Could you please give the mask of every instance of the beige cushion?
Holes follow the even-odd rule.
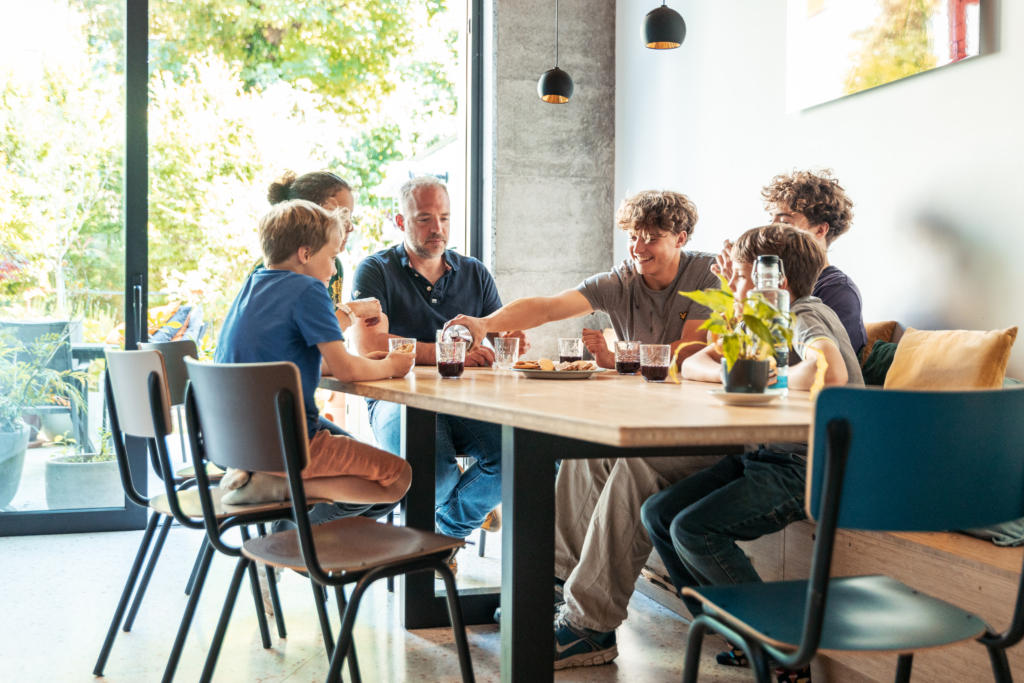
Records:
[[[1013,343],[1017,334],[1017,326],[1008,329],[987,332],[959,330],[955,331],[923,331],[908,329],[900,341],[891,367],[886,377],[884,389],[954,390],[1000,388],[1002,384]]]

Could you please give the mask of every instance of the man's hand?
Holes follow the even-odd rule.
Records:
[[[524,331],[518,330],[516,331],[504,332],[500,334],[500,337],[507,338],[514,338],[519,339],[519,347],[518,351],[520,355],[527,353],[530,349],[530,344],[528,336]]]
[[[414,365],[416,358],[415,354],[394,351],[386,355],[385,361],[391,365],[391,376],[400,378],[408,374]]]
[[[602,332],[600,331],[584,328],[582,334],[582,340],[587,349],[594,357],[598,365],[603,368],[610,369],[615,368],[615,354],[608,349],[607,343]]]
[[[470,352],[475,352],[486,337],[488,331],[485,322],[481,319],[463,315],[460,315],[445,324],[444,329],[457,325],[463,325],[468,329],[473,337],[473,342],[471,347],[467,348],[467,365]]]
[[[348,302],[347,304],[355,317],[364,320],[367,326],[373,326],[378,322],[382,312],[380,302],[375,298],[365,298]]]
[[[465,359],[465,367],[489,367],[493,365],[494,357],[494,353],[490,348],[483,346],[478,346],[471,352],[467,352]]]
[[[732,280],[732,255],[733,243],[729,240],[725,240],[723,249],[720,254],[716,257],[715,263],[709,268],[712,272],[720,275],[728,281]]]

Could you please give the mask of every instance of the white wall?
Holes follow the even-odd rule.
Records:
[[[663,52],[644,49],[639,36],[640,19],[658,3],[653,0],[617,0],[616,83],[616,203],[631,191],[662,187],[684,192],[694,200],[701,215],[692,247],[716,252],[724,239],[766,222],[758,191],[777,173],[796,167],[832,167],[855,203],[853,228],[834,245],[829,259],[855,279],[864,296],[865,321],[893,319],[922,328],[994,329],[1024,324],[1024,145],[1024,2],[982,0],[989,31],[981,57],[800,112],[786,114],[786,0],[674,0],[669,4],[685,18],[689,32],[682,48]],[[1024,376],[1024,351],[1018,350],[1011,361],[1011,375]],[[625,240],[616,235],[616,262],[625,256]]]

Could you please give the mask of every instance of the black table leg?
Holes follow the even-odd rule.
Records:
[[[436,413],[402,405],[401,432],[402,455],[411,466],[414,474],[412,486],[401,504],[401,513],[404,526],[430,531],[434,531],[436,435]],[[402,605],[401,614],[403,626],[408,630],[451,626],[445,592],[436,592],[433,572],[419,572],[414,574],[396,577],[396,595]],[[499,603],[498,589],[485,588],[460,591],[465,623],[469,625],[493,624],[493,614]]]
[[[554,516],[555,512],[554,463],[556,456],[550,436],[505,426],[503,430],[502,495],[503,508],[501,616],[501,683],[525,682],[540,683],[553,680],[554,639],[552,617],[554,574]]]

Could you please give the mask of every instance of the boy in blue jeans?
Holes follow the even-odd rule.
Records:
[[[309,441],[309,463],[302,475],[309,497],[363,504],[394,503],[401,499],[411,483],[411,470],[405,460],[350,438],[322,429],[313,395],[320,381],[323,362],[334,376],[349,382],[407,375],[415,360],[413,355],[393,352],[378,360],[350,355],[344,347],[342,328],[326,286],[336,272],[335,260],[343,244],[350,217],[346,208],[330,212],[311,202],[295,199],[275,205],[259,222],[259,237],[266,267],[250,276],[234,301],[223,324],[215,358],[218,363],[249,363],[291,361],[300,372]],[[229,468],[220,486],[227,491],[222,500],[229,505],[284,500],[290,495],[284,473],[246,472]],[[350,312],[350,324],[356,320]]]
[[[804,510],[807,444],[798,443],[764,444],[757,451],[727,457],[708,469],[683,480],[649,498],[642,507],[643,522],[679,593],[686,587],[761,581],[750,560],[737,545],[737,541],[749,541],[780,530],[791,523],[807,518]],[[733,246],[731,286],[740,302],[753,287],[752,267],[759,255],[778,255],[783,262],[786,276],[780,285],[791,294],[794,319],[792,359],[801,359],[789,367],[789,387],[795,390],[809,390],[814,382],[819,354],[828,362],[824,385],[863,385],[859,362],[842,323],[832,310],[811,294],[818,276],[826,262],[824,252],[808,233],[781,223],[746,231]],[[681,370],[685,379],[721,383],[721,355],[713,344],[684,361]],[[780,683],[810,683],[809,667],[802,671],[776,671]],[[718,656],[720,665],[746,666],[742,650],[735,648]],[[700,603],[686,598],[688,608],[695,614],[700,612]]]

